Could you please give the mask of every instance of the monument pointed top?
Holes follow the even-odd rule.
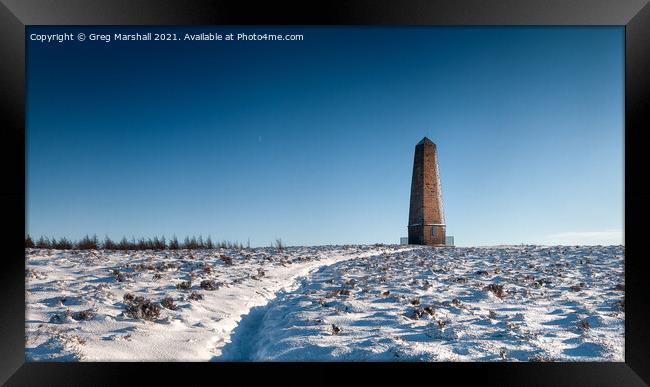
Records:
[[[417,145],[419,145],[427,143],[434,144],[432,141],[425,136]]]

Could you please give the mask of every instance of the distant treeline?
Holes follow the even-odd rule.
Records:
[[[25,248],[58,249],[68,249],[91,250],[95,249],[118,250],[162,250],[167,249],[171,250],[186,249],[206,249],[221,248],[242,249],[245,247],[250,247],[250,242],[245,246],[240,243],[227,241],[213,242],[209,236],[205,239],[201,236],[197,237],[185,237],[181,243],[175,235],[168,242],[165,237],[141,238],[137,240],[133,238],[129,241],[125,236],[119,241],[114,241],[107,237],[100,242],[95,234],[91,237],[87,235],[78,241],[73,241],[64,237],[58,239],[41,236],[38,240],[34,241],[28,234],[25,241]]]

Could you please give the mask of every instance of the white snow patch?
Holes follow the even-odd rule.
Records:
[[[295,280],[322,266],[354,258],[371,256],[387,249],[375,246],[317,247],[264,248],[239,250],[153,251],[122,252],[106,251],[59,251],[32,249],[26,250],[26,337],[26,353],[28,361],[194,361],[209,360],[221,354],[221,348],[229,342],[230,333],[251,308],[266,304],[280,290],[289,290],[296,285]],[[160,316],[152,322],[125,316],[126,303],[123,298],[126,293],[144,297],[157,304],[169,295],[177,306],[175,310],[161,308]],[[204,290],[199,286],[203,280],[214,280],[220,287],[216,290]],[[191,289],[178,289],[177,284],[191,280]],[[91,316],[87,321],[76,315],[82,311],[90,311]],[[192,292],[202,295],[202,300],[189,299]],[[232,258],[233,265],[228,265],[221,255]]]

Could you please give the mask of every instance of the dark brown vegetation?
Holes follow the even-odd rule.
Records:
[[[217,283],[213,280],[204,280],[200,282],[200,287],[205,290],[215,290],[219,289],[219,284]]]
[[[338,296],[341,295],[349,296],[350,294],[350,290],[346,289],[339,289],[335,290],[326,294],[325,297],[328,298],[333,298]]]
[[[187,290],[191,288],[192,284],[191,281],[184,281],[180,283],[179,283],[176,285],[177,289],[183,290]]]
[[[60,313],[56,313],[49,318],[49,323],[53,323],[58,324],[64,323],[69,315],[70,317],[70,312],[71,311],[67,310],[65,311]]]
[[[570,289],[575,292],[579,292],[580,291],[586,286],[585,283],[581,283],[577,285],[574,285],[570,286]]]
[[[233,265],[233,261],[232,257],[230,257],[226,255],[222,254],[221,256],[220,254],[220,258],[225,264],[229,265]]]
[[[435,312],[433,308],[429,306],[423,308],[419,306],[416,306],[416,307],[412,309],[409,315],[410,318],[415,320],[419,319],[426,314],[432,317],[434,316]]]
[[[423,316],[425,312],[424,311],[421,307],[417,307],[413,309],[410,314],[410,318],[416,320],[414,319],[419,319]]]
[[[201,300],[203,299],[203,295],[199,293],[196,292],[192,292],[188,298],[191,300]]]
[[[586,320],[582,320],[577,323],[578,327],[584,330],[587,330],[591,328],[591,327],[590,323]]]
[[[256,280],[260,280],[265,274],[264,270],[262,268],[258,268],[257,271],[257,275],[252,275],[251,278],[252,279]]]
[[[120,272],[120,271],[115,269],[113,272],[114,279],[118,282],[123,282],[126,278],[125,274]]]
[[[503,285],[493,284],[491,284],[486,287],[486,291],[487,290],[491,292],[497,297],[501,299],[503,299],[505,295]]]
[[[171,296],[167,296],[162,300],[161,305],[167,309],[174,310],[175,310],[178,308],[173,299]]]
[[[72,313],[72,317],[74,320],[81,321],[85,321],[90,320],[94,315],[94,311],[91,309],[87,309],[89,310],[85,310],[77,312]]]
[[[131,294],[125,294],[124,299],[126,306],[125,314],[130,317],[138,319],[142,319],[150,321],[153,321],[160,316],[161,307],[158,303],[154,303],[150,300],[140,296],[135,297]]]

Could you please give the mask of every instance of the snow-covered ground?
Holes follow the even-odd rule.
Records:
[[[437,248],[406,246],[323,246],[232,250],[137,252],[27,250],[26,352],[28,361],[135,361],[324,360],[521,361],[537,360],[574,361],[624,361],[624,246],[543,247],[529,246],[503,246],[491,248]],[[151,321],[137,317],[153,311]],[[151,305],[141,301],[138,296],[151,300]],[[171,304],[162,300],[171,296]]]
[[[192,361],[209,360],[218,355],[242,316],[253,307],[265,304],[280,291],[296,285],[295,279],[321,266],[356,257],[363,257],[384,251],[371,246],[338,247],[288,248],[282,252],[274,248],[241,250],[170,251],[158,252],[147,251],[129,252],[27,250],[26,304],[27,360],[142,361]],[[123,297],[128,294],[149,299],[155,306],[166,297],[172,297],[175,309],[161,307],[158,315],[150,321],[134,318],[124,313],[130,303]],[[192,285],[186,289],[176,286],[190,280]],[[203,286],[212,290],[202,289],[201,282],[211,281]],[[78,313],[90,310],[86,315]],[[199,297],[190,298],[193,293]]]

